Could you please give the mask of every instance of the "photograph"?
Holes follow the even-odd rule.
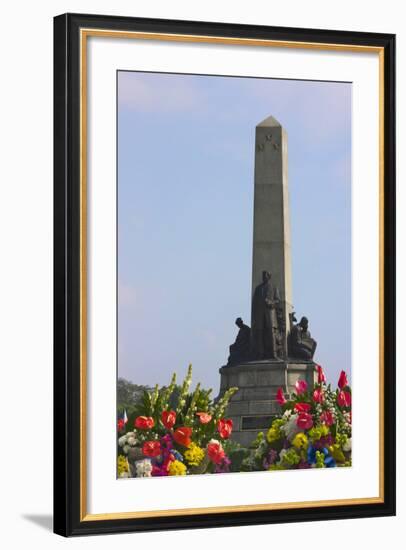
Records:
[[[12,450],[2,454],[1,548],[65,550],[67,541],[99,550],[135,544],[146,550],[244,550],[258,543],[291,550],[324,545],[326,550],[379,549],[404,535],[406,470],[397,464],[406,452],[406,438],[402,436],[402,390],[406,385],[406,368],[397,368],[398,318],[406,305],[406,247],[400,243],[406,232],[406,187],[401,178],[406,109],[398,109],[406,90],[406,34],[401,2],[363,4],[345,0],[335,7],[322,1],[250,2],[133,1],[47,0],[40,2],[8,2],[2,10],[2,117],[2,261],[2,418],[12,429]]]
[[[64,14],[55,18],[54,71],[55,125],[54,292],[54,484],[55,532],[65,536],[309,521],[390,515],[395,511],[395,294],[395,197],[394,34],[170,20],[104,15]]]
[[[263,78],[117,70],[117,428],[117,474],[118,479],[251,472],[299,469],[352,467],[351,373],[352,299],[352,82]]]

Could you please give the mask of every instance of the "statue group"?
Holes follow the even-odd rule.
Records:
[[[273,284],[271,273],[263,270],[262,281],[255,289],[252,300],[252,327],[246,326],[241,318],[237,318],[235,323],[239,329],[236,340],[230,347],[230,353],[227,364],[231,366],[242,362],[264,360],[282,360],[288,357],[302,360],[311,361],[316,350],[317,342],[312,338],[308,328],[308,321],[307,317],[302,317],[299,323],[295,323],[296,319],[294,313],[290,314],[288,334],[286,336],[286,323],[284,316],[278,288]]]

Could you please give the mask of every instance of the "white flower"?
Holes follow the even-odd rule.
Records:
[[[120,447],[123,447],[125,444],[127,440],[127,436],[125,435],[122,436],[118,439],[118,443]]]
[[[279,465],[282,464],[283,460],[284,457],[287,452],[287,449],[282,449],[279,454],[279,459],[278,463]]]
[[[136,476],[139,477],[151,477],[152,467],[151,460],[149,459],[144,459],[135,462],[136,472]]]
[[[280,428],[285,434],[288,440],[291,441],[298,432],[302,431],[297,425],[296,421],[298,417],[297,413],[292,415],[291,415],[288,421]]]
[[[131,434],[131,435],[127,440],[127,444],[131,446],[135,446],[136,444],[136,440],[133,434]]]
[[[124,445],[123,448],[123,452],[126,454],[128,454],[128,452],[130,448],[128,445]]]
[[[352,447],[352,442],[351,438],[348,438],[346,442],[343,446],[343,449],[346,453],[347,452],[351,451]]]
[[[283,417],[286,419],[289,419],[291,417],[292,411],[288,409],[289,410],[287,410],[283,413]]]

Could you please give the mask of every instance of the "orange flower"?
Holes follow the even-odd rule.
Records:
[[[154,425],[154,420],[152,417],[140,416],[136,418],[134,423],[136,428],[141,429],[146,429],[144,430],[151,429]]]
[[[186,427],[180,427],[174,431],[173,436],[175,442],[188,448],[191,443],[191,440],[192,428]]]
[[[232,431],[233,425],[233,421],[230,419],[220,419],[217,424],[217,429],[222,439],[228,439],[230,436]]]
[[[161,417],[162,421],[164,425],[167,429],[171,429],[174,425],[176,421],[176,412],[172,410],[170,411],[163,411]]]
[[[142,451],[145,456],[151,457],[155,457],[161,454],[161,446],[159,441],[147,441],[143,444]]]
[[[206,424],[210,422],[212,418],[213,417],[209,414],[205,412],[197,412],[196,414],[199,418],[201,424]]]

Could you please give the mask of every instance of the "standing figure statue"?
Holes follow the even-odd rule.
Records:
[[[252,302],[252,346],[254,359],[278,359],[280,355],[281,339],[281,331],[278,323],[280,304],[280,300],[278,288],[274,286],[271,280],[271,274],[267,271],[262,271],[262,283],[258,285],[255,289]]]
[[[246,361],[249,359],[250,351],[250,340],[251,332],[250,327],[244,324],[242,319],[238,317],[235,322],[235,323],[239,329],[235,342],[229,346],[230,355],[229,356],[227,365],[234,365],[238,363]]]
[[[288,340],[289,356],[293,358],[304,359],[309,361],[312,360],[318,343],[312,338],[308,328],[309,323],[307,317],[302,317],[299,323],[292,326]],[[292,316],[292,322],[296,319]]]

